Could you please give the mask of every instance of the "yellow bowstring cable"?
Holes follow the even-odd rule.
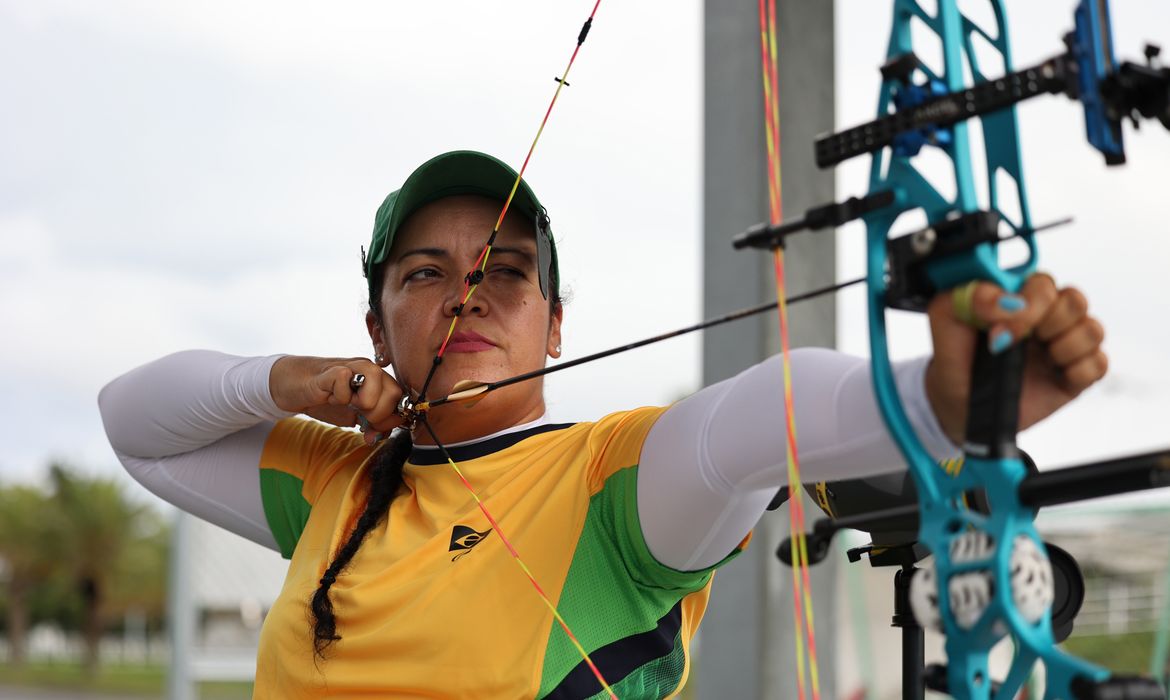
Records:
[[[771,162],[776,184],[776,215],[775,224],[779,224],[782,220],[782,179],[781,154],[778,73],[776,15],[776,0],[769,0],[768,9],[769,28],[768,32],[770,64],[771,102],[772,126],[775,140],[774,157]]]
[[[779,221],[780,211],[780,198],[779,183],[776,176],[776,170],[773,166],[778,150],[775,119],[772,114],[773,101],[772,96],[771,75],[768,65],[768,35],[766,21],[764,13],[764,0],[760,0],[761,46],[762,77],[765,113],[765,134],[768,164],[767,168],[770,221],[774,224]]]
[[[772,84],[773,76],[770,57],[769,24],[764,0],[759,0],[761,68],[764,102],[765,136],[767,151],[767,165],[766,170],[768,186],[769,221],[774,225],[780,221],[782,212],[776,164],[778,157],[778,127],[774,112],[776,107],[775,92]],[[799,572],[801,559],[800,548],[794,540],[793,559],[791,563],[792,576],[794,645],[796,663],[798,700],[805,700],[805,635],[800,605],[802,582]],[[791,441],[786,441],[790,500],[789,516],[791,533],[797,532],[795,508],[792,504],[793,482],[791,451]],[[783,298],[783,283],[778,277],[777,294]],[[786,327],[782,319],[781,331]],[[782,260],[778,265],[778,269],[782,269]]]
[[[784,256],[782,247],[774,250],[774,258],[777,269],[779,308],[781,327],[785,396],[785,406],[788,440],[788,468],[790,487],[790,498],[789,503],[791,519],[794,523],[793,537],[799,563],[794,563],[794,576],[798,569],[802,580],[802,593],[805,617],[805,628],[808,644],[808,662],[814,700],[819,700],[819,672],[815,636],[815,627],[805,525],[802,478],[800,472],[795,419],[795,409],[792,388],[787,307],[783,292],[784,282]]]
[[[793,541],[793,564],[794,624],[797,639],[796,644],[797,677],[799,697],[803,699],[805,692],[805,643],[807,638],[809,672],[814,700],[819,700],[819,673],[815,641],[815,624],[808,567],[807,541],[804,535],[804,514],[794,414],[787,309],[785,301],[784,262],[783,249],[778,247],[774,252],[779,314],[786,418],[790,524]],[[781,168],[778,91],[778,61],[775,0],[769,0],[766,9],[764,0],[760,0],[761,45],[768,163],[769,197],[771,224],[776,225],[782,221],[782,172]],[[801,616],[801,599],[804,610]]]
[[[816,674],[812,671],[814,650],[811,625],[808,612],[809,592],[807,551],[803,534],[803,494],[796,449],[795,430],[787,336],[787,314],[784,302],[783,249],[778,247],[774,251],[774,264],[776,269],[780,324],[784,400],[786,417],[786,454],[789,501],[790,539],[792,546],[793,611],[796,640],[795,648],[797,668],[798,695],[802,700],[805,696],[805,647],[807,643],[810,672],[814,679],[813,698],[818,697],[818,688],[815,682]],[[802,611],[802,600],[805,605]]]

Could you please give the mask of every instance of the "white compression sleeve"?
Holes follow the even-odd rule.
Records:
[[[737,376],[706,388],[670,408],[652,427],[641,452],[638,482],[638,509],[642,530],[651,552],[662,564],[681,570],[695,570],[713,565],[728,555],[757,522],[779,487],[786,483],[786,438],[781,359],[778,355],[748,369]],[[806,348],[792,352],[792,370],[797,438],[803,479],[807,482],[855,478],[906,469],[901,455],[886,430],[873,395],[868,361],[825,349]],[[894,371],[898,389],[912,424],[932,454],[940,458],[955,454],[957,449],[940,429],[925,394],[924,379],[927,358],[897,364]]]
[[[272,365],[280,356],[241,358],[214,352],[197,350],[173,354],[126,373],[105,386],[99,394],[99,408],[111,446],[129,473],[143,486],[173,505],[272,549],[277,549],[264,515],[259,484],[259,457],[274,421],[292,415],[278,408],[272,401],[268,383]]]

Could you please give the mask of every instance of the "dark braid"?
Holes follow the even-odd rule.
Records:
[[[340,549],[320,580],[320,585],[312,597],[310,606],[314,624],[314,647],[316,656],[324,659],[324,652],[334,642],[342,638],[337,634],[332,602],[329,597],[329,590],[340,574],[351,561],[367,534],[386,514],[402,482],[403,467],[412,449],[412,439],[409,431],[400,429],[389,439],[387,444],[374,455],[370,472],[370,490],[365,509],[345,543]]]

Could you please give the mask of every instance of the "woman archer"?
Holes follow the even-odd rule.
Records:
[[[255,686],[256,698],[385,697],[592,697],[604,693],[599,674],[619,697],[664,697],[682,688],[689,670],[689,643],[704,613],[714,570],[737,554],[785,476],[781,365],[774,357],[671,406],[621,411],[590,423],[554,424],[546,414],[540,378],[485,394],[473,408],[449,403],[405,424],[401,401],[445,397],[463,380],[491,382],[540,368],[561,354],[562,303],[555,243],[539,200],[523,181],[501,225],[474,295],[462,295],[517,174],[485,153],[447,152],[419,166],[380,206],[364,264],[370,304],[366,319],[374,358],[237,357],[206,351],[178,352],[127,373],[103,388],[99,401],[109,440],[128,471],[147,488],[179,507],[280,552],[290,563],[284,587],[262,628]],[[1103,332],[1080,293],[1036,274],[1016,296],[984,283],[974,287],[970,314],[988,327],[997,352],[1026,336],[1033,339],[1022,393],[1021,430],[1051,414],[1104,376]],[[795,410],[805,477],[815,480],[845,479],[905,469],[875,407],[866,361],[821,348],[793,352]],[[937,458],[952,456],[962,435],[975,330],[956,316],[951,294],[943,294],[929,308],[934,355],[896,365],[899,392],[919,435]],[[513,547],[526,568],[513,564]]]

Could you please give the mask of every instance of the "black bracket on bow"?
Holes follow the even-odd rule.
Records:
[[[797,232],[818,230],[843,225],[873,211],[889,206],[894,202],[894,193],[889,191],[874,193],[861,198],[853,197],[839,203],[832,203],[811,208],[801,217],[774,226],[762,223],[754,226],[734,238],[732,244],[735,249],[749,247],[769,250],[784,246],[786,237]]]

